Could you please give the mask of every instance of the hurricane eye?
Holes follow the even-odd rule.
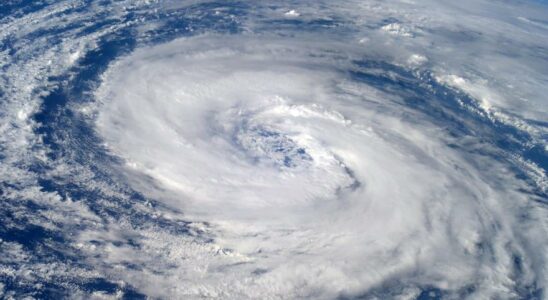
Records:
[[[239,129],[235,136],[236,144],[241,147],[252,160],[256,162],[273,166],[279,168],[288,168],[293,169],[298,168],[300,169],[308,167],[312,161],[312,157],[306,152],[306,150],[289,137],[279,132],[261,127],[246,127],[248,126]]]

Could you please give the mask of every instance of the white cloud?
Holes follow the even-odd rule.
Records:
[[[338,53],[346,47],[337,43],[319,44],[299,39],[203,36],[142,49],[116,63],[105,76],[96,96],[99,101],[97,127],[113,153],[131,162],[137,172],[151,177],[166,191],[158,195],[156,187],[139,184],[134,188],[156,196],[184,212],[187,219],[210,224],[217,247],[230,250],[230,257],[215,257],[215,274],[231,274],[229,279],[219,281],[210,273],[196,282],[186,269],[199,267],[201,263],[190,258],[172,275],[195,295],[244,295],[248,297],[267,293],[283,297],[309,296],[317,290],[327,297],[335,297],[338,293],[355,294],[376,286],[395,276],[407,281],[405,274],[420,271],[413,281],[434,283],[441,287],[456,290],[474,283],[478,294],[491,297],[512,292],[512,255],[535,250],[521,247],[513,242],[519,224],[514,213],[527,197],[509,189],[496,190],[493,186],[499,179],[486,177],[486,170],[476,169],[467,157],[445,146],[447,141],[442,129],[425,122],[403,120],[401,114],[417,114],[390,101],[390,95],[344,89],[347,79],[336,70],[342,65],[336,57],[312,55],[316,53]],[[496,262],[484,257],[486,243],[491,246]],[[234,254],[246,263],[232,268]],[[465,79],[452,75],[452,83],[465,84]],[[294,162],[294,166],[282,164],[284,156]],[[493,172],[500,167],[492,160]],[[306,154],[304,159],[295,148]],[[531,266],[523,272],[534,272]],[[510,252],[508,242],[515,246]],[[229,283],[231,290],[222,288]]]
[[[477,105],[459,102],[472,112],[532,134],[530,144],[542,143],[546,128],[538,123],[546,118],[546,27],[542,20],[547,10],[499,2],[465,0],[460,2],[312,1],[281,3],[276,7],[253,2],[242,19],[224,9],[210,8],[214,15],[235,19],[244,33],[225,36],[210,34],[153,46],[143,46],[171,17],[182,19],[177,13],[202,1],[177,2],[123,1],[107,5],[60,2],[33,13],[0,21],[0,40],[13,42],[14,53],[1,52],[0,141],[2,196],[6,206],[44,229],[66,234],[67,246],[82,255],[79,267],[63,262],[54,265],[30,260],[35,254],[15,242],[1,241],[0,274],[14,280],[23,278],[35,284],[54,281],[56,277],[91,279],[105,277],[153,297],[284,298],[333,298],[343,295],[359,295],[384,286],[401,285],[401,297],[416,297],[424,285],[455,291],[474,287],[474,297],[507,298],[524,286],[546,287],[547,210],[529,190],[547,187],[545,170],[515,153],[508,154],[474,134],[451,137],[446,124],[406,105],[398,92],[379,89],[350,77],[347,71],[363,71],[352,62],[367,59],[402,66],[417,74],[432,74],[439,83],[471,96]],[[59,142],[66,155],[53,161],[33,118],[56,81],[47,78],[75,74],[73,68],[91,50],[100,47],[100,38],[125,28],[136,29],[139,49],[109,65],[93,103],[67,104],[77,122],[93,119],[104,146],[125,162],[120,165],[96,160],[81,162],[77,153],[88,144]],[[39,176],[97,193],[77,199],[59,191],[46,191],[38,184]],[[398,73],[379,69],[370,72],[379,78],[398,79]],[[516,178],[513,167],[525,172],[534,181],[531,186]],[[44,207],[38,212],[18,210],[26,200]],[[94,22],[109,15],[112,24],[93,30]],[[131,188],[150,196],[144,201],[133,199]],[[285,18],[303,17],[299,27],[293,27]],[[32,35],[47,30],[63,32],[57,36]],[[161,225],[163,221],[189,231],[183,233]],[[46,167],[40,176],[29,168],[34,164]],[[74,287],[76,297],[86,298],[87,292]],[[0,284],[0,294],[11,295],[10,288]],[[521,257],[520,274],[516,274],[516,257]],[[105,213],[112,210],[121,212],[116,218]],[[134,14],[143,16],[125,23]],[[200,14],[192,21],[201,25]],[[95,297],[109,297],[97,291]]]
[[[300,12],[299,14],[296,10],[290,10],[285,13],[284,14],[285,16],[290,17],[298,17],[300,16]]]

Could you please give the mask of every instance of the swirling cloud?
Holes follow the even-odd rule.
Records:
[[[205,35],[142,49],[118,62],[107,71],[96,97],[100,103],[96,119],[98,131],[114,154],[123,157],[132,176],[148,176],[155,184],[149,187],[140,179],[134,188],[162,199],[185,214],[187,220],[207,223],[217,234],[215,244],[231,253],[209,270],[229,279],[230,286],[247,286],[238,293],[249,296],[266,293],[283,297],[355,295],[384,284],[399,288],[431,283],[459,293],[470,289],[490,297],[511,292],[514,273],[514,258],[537,250],[514,243],[522,224],[515,214],[527,197],[508,188],[494,189],[495,180],[486,175],[500,167],[481,169],[451,147],[443,129],[421,113],[403,108],[399,98],[366,85],[346,70],[356,67],[355,54],[343,45],[306,42],[299,38],[279,40],[275,37],[223,37]],[[185,283],[193,280],[182,274],[196,263],[191,257],[177,274]],[[207,289],[222,290],[226,280],[207,282]],[[521,272],[535,274],[533,265],[525,264]],[[497,165],[488,158],[483,164]],[[542,235],[532,230],[527,235]]]
[[[548,241],[546,126],[546,7],[533,2],[459,1],[283,1],[279,2],[137,1],[106,1],[8,2],[0,4],[0,200],[0,297],[71,298],[168,298],[277,299],[309,298],[422,299],[522,299],[546,297]]]

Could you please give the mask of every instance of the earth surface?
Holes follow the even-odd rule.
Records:
[[[547,299],[548,277],[548,6],[546,1],[430,0],[291,1],[109,0],[40,1],[3,0],[0,7],[0,299],[524,299]]]

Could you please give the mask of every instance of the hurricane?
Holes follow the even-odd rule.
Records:
[[[0,297],[7,299],[546,299],[548,284],[548,41],[548,5],[543,1],[373,1],[203,1],[199,0],[163,1],[11,1],[0,3],[0,278]]]

